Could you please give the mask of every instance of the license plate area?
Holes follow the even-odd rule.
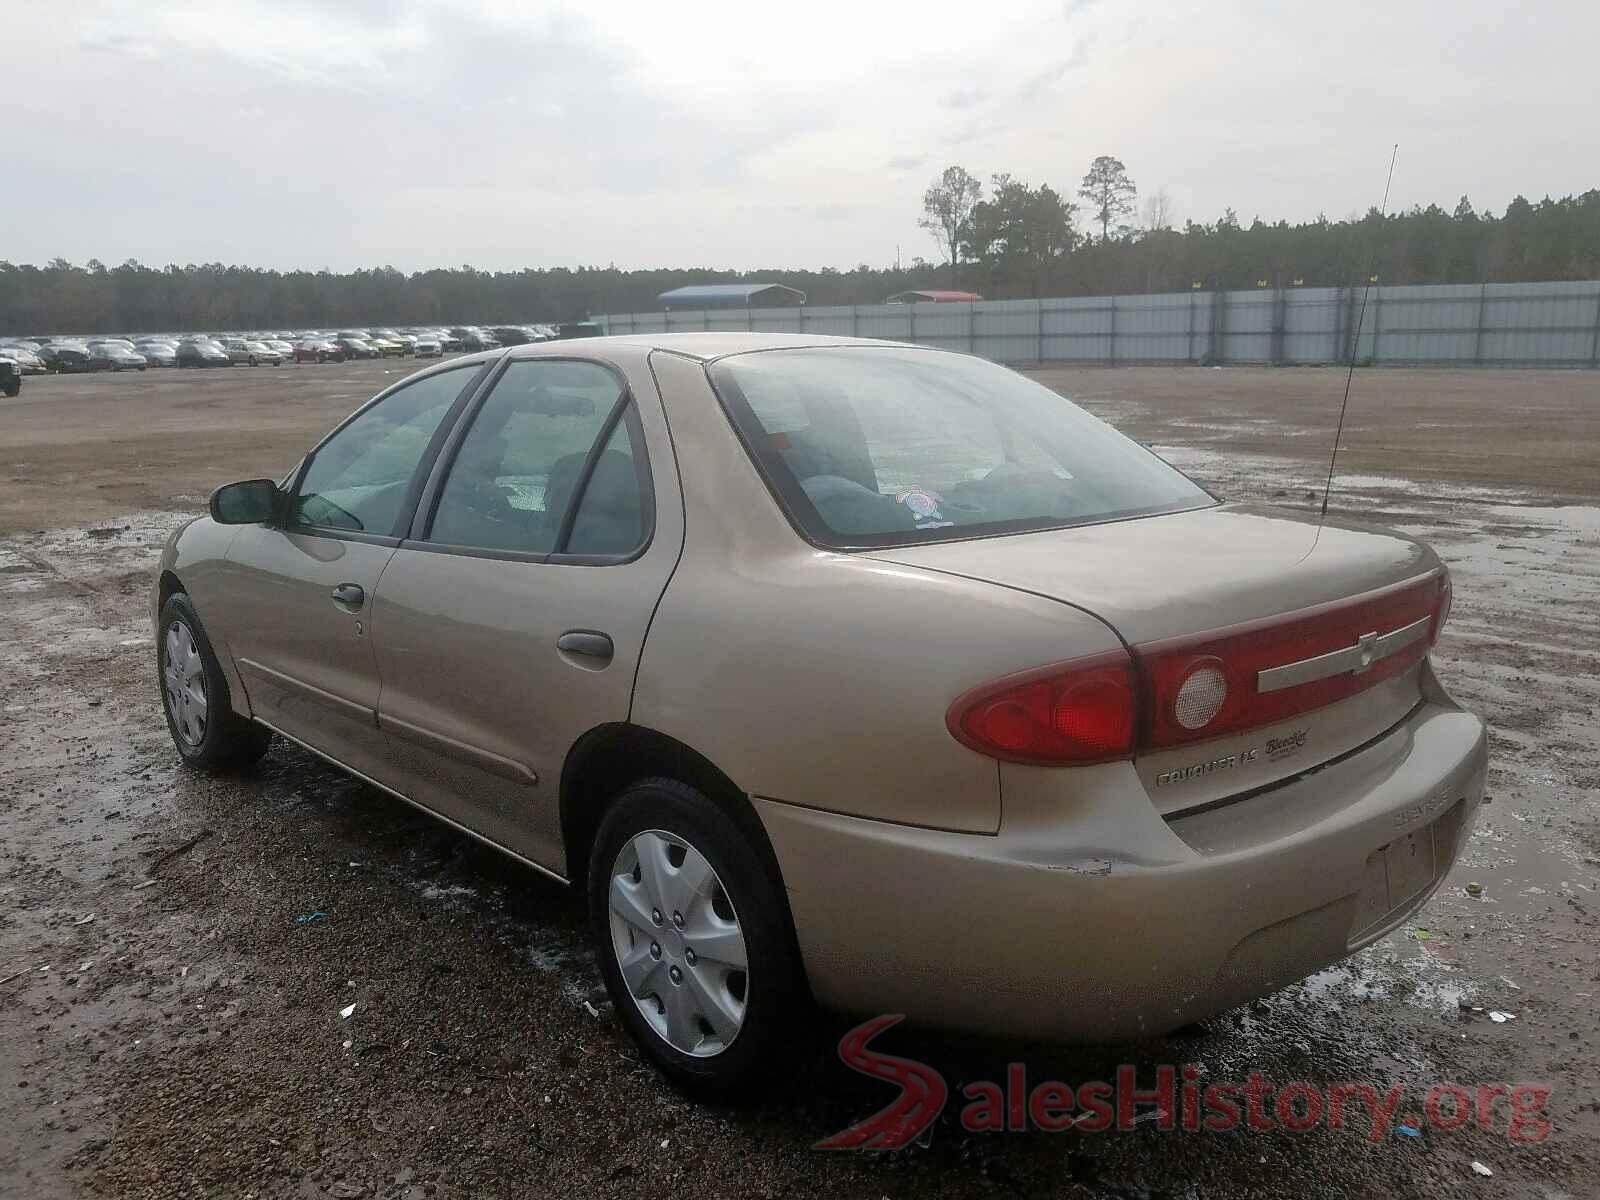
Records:
[[[1395,908],[1413,898],[1430,884],[1436,876],[1436,869],[1433,839],[1435,827],[1431,824],[1422,829],[1409,834],[1385,847],[1384,858],[1387,876],[1389,908]]]
[[[1356,917],[1353,922],[1352,944],[1369,940],[1373,930],[1386,924],[1433,885],[1449,867],[1461,819],[1463,805],[1459,802],[1428,825],[1402,836],[1373,852],[1366,861]]]

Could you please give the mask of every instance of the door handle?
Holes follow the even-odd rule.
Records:
[[[564,653],[578,655],[595,659],[601,662],[609,662],[614,654],[614,644],[609,636],[598,632],[582,630],[573,630],[562,634],[557,641],[557,648]]]
[[[360,610],[363,606],[365,597],[364,590],[360,585],[352,583],[342,583],[333,588],[331,595],[335,604],[348,611],[353,612]]]

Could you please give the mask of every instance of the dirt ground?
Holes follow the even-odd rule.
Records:
[[[219,481],[282,472],[324,428],[408,367],[370,363],[27,380],[21,398],[0,401],[0,1054],[0,1197],[456,1197],[625,1196],[687,1188],[702,1196],[1423,1196],[1585,1198],[1600,1195],[1600,617],[1600,381],[1594,374],[1382,371],[1357,374],[1333,506],[1429,538],[1455,572],[1456,606],[1435,658],[1447,686],[1492,725],[1490,795],[1458,868],[1414,923],[1338,967],[1176,1036],[1134,1046],[1070,1049],[962,1043],[897,1032],[885,1044],[938,1066],[955,1098],[925,1144],[877,1156],[820,1153],[813,1143],[880,1108],[892,1090],[845,1070],[831,1051],[844,1023],[823,1020],[796,1069],[759,1102],[731,1110],[690,1104],[641,1065],[611,1013],[582,936],[583,912],[566,892],[280,742],[251,774],[215,780],[179,767],[157,701],[146,592],[162,540]],[[1313,504],[1344,379],[1337,370],[1047,369],[1038,373],[1226,496]],[[1147,1087],[1158,1064],[1192,1064],[1208,1079],[1400,1084],[1416,1138],[1354,1118],[1342,1129],[1167,1133],[1149,1119],[1122,1133],[968,1135],[957,1122],[964,1081],[1003,1078],[1011,1060],[1026,1060],[1030,1079],[1102,1080],[1129,1062]],[[1544,1141],[1513,1140],[1503,1099],[1487,1128],[1444,1129],[1415,1119],[1429,1086],[1442,1082],[1549,1086]]]
[[[1489,370],[1366,370],[1353,376],[1339,459],[1340,471],[1398,476],[1417,483],[1520,489],[1536,484],[1547,503],[1600,498],[1600,374],[1588,372]],[[1047,368],[1029,373],[1098,412],[1143,441],[1250,455],[1269,455],[1316,466],[1320,488],[1347,378],[1343,369],[1146,368],[1107,370]]]

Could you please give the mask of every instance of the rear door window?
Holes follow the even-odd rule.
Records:
[[[439,495],[426,540],[445,545],[540,557],[554,553],[626,555],[643,543],[645,508],[640,463],[623,383],[610,369],[593,362],[531,358],[510,363],[474,417],[461,442]]]

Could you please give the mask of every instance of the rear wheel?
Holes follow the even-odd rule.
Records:
[[[703,794],[673,779],[649,779],[622,791],[603,819],[592,850],[588,878],[592,930],[607,988],[621,1020],[642,1050],[669,1079],[686,1089],[710,1095],[743,1091],[774,1074],[775,1063],[796,1040],[796,1022],[804,1016],[801,979],[781,886],[736,821]]]
[[[258,760],[270,745],[271,731],[233,712],[226,680],[210,643],[186,593],[174,593],[163,606],[158,629],[157,664],[165,716],[175,746],[186,763],[206,769],[221,770],[245,766]]]

